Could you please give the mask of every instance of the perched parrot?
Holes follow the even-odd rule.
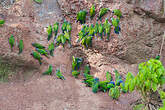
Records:
[[[95,37],[97,40],[97,34],[99,31],[99,25],[97,21],[94,28]]]
[[[66,38],[62,33],[61,37],[61,41],[63,48],[65,44],[67,39]]]
[[[107,88],[110,89],[115,87],[115,82],[112,81],[107,84]]]
[[[64,31],[67,31],[67,25],[68,23],[65,19],[64,21],[61,28],[61,29],[64,34]]]
[[[71,22],[70,24],[68,21],[66,28],[68,33],[71,34],[72,28]]]
[[[112,81],[112,77],[110,72],[106,72],[106,80],[108,81]]]
[[[21,54],[23,50],[24,47],[23,40],[20,40],[19,43],[18,47],[19,49],[19,54]]]
[[[49,58],[48,53],[45,49],[42,49],[36,48],[36,51],[40,53],[42,55],[47,56],[45,57]]]
[[[93,37],[92,36],[88,36],[86,40],[86,45],[87,49],[90,47],[92,47],[92,39]]]
[[[14,43],[15,43],[15,39],[13,35],[11,35],[9,39],[8,38],[11,49],[11,51],[13,51]]]
[[[55,34],[55,38],[56,38],[58,31],[59,27],[59,23],[57,22],[56,22],[53,27],[53,30]]]
[[[56,74],[57,78],[64,80],[66,79],[64,77],[58,68],[56,71]]]
[[[54,56],[54,45],[53,41],[50,45],[49,43],[48,49],[49,51],[51,56]]]
[[[103,36],[103,28],[102,24],[99,24],[99,28],[98,33],[99,31],[99,37],[100,35],[102,41]]]
[[[116,26],[118,27],[115,27],[114,31],[116,34],[120,34],[119,33],[121,30],[120,26]]]
[[[94,35],[95,30],[93,24],[91,24],[91,26],[89,28],[89,34],[87,35],[91,36],[95,36]]]
[[[76,70],[77,68],[77,62],[75,57],[73,55],[72,58],[72,70]]]
[[[95,6],[93,4],[92,7],[90,9],[90,18],[93,19],[93,17],[94,17],[96,12],[95,11]]]
[[[98,19],[100,19],[110,10],[107,8],[101,8],[101,10],[100,10]]]
[[[109,40],[111,31],[111,25],[108,23],[105,28],[105,30],[104,30],[107,36],[107,40]]]
[[[154,58],[157,60],[160,60],[160,55],[158,55]]]
[[[69,32],[66,32],[65,30],[64,35],[64,36],[68,42],[70,47],[71,47],[71,38]]]
[[[44,75],[51,75],[53,70],[53,68],[51,64],[50,64],[48,68],[43,74]]]
[[[119,85],[124,82],[123,81],[122,79],[117,79],[119,80],[115,80],[117,81],[115,82],[117,86],[121,86]]]
[[[85,80],[86,79],[93,79],[94,77],[94,76],[87,74],[89,73],[84,73],[83,75]]]
[[[62,42],[61,40],[62,36],[63,36],[65,35],[61,34],[57,37],[56,42],[57,40],[56,44],[57,48]]]
[[[52,26],[50,24],[47,29],[48,36],[47,40],[49,41],[51,39],[52,35]]]
[[[85,37],[85,33],[82,31],[81,30],[78,34],[79,37],[77,42],[81,42],[79,41],[81,40]]]
[[[41,60],[43,59],[38,52],[34,52],[34,50],[31,54],[33,57],[34,58],[39,61],[40,66],[42,64]]]
[[[72,76],[75,76],[73,77],[78,78],[78,75],[81,73],[76,70],[73,70],[72,72]]]
[[[117,18],[111,18],[112,24],[114,27],[120,26],[119,25],[120,20]]]
[[[35,2],[41,4],[43,1],[44,0],[34,0]]]
[[[94,82],[94,78],[87,78],[89,79],[84,79],[83,83],[85,83],[87,87],[92,87],[92,86]]]
[[[84,24],[86,19],[87,11],[86,10],[82,10],[78,12],[77,15],[77,21],[80,21],[81,24]]]
[[[114,87],[116,88],[111,88],[109,91],[109,96],[113,98],[114,99],[118,99],[120,96],[120,90],[118,86]]]
[[[42,49],[46,49],[44,48],[46,47],[38,43],[32,43],[32,46],[36,48]]]
[[[116,69],[114,70],[115,76],[115,80],[117,80],[122,79],[122,78],[117,70]]]
[[[104,92],[106,92],[108,89],[107,84],[110,82],[108,81],[100,81],[99,84],[99,89]]]
[[[93,93],[97,93],[98,92],[99,84],[99,78],[94,78],[94,81],[92,85],[92,91]]]
[[[90,74],[90,66],[89,65],[90,64],[86,65],[84,69],[84,73],[89,74]]]
[[[122,13],[119,9],[115,9],[111,12],[118,17],[120,19],[122,17]]]
[[[0,20],[0,28],[5,22],[5,20]]]
[[[124,94],[125,93],[127,92],[125,88],[125,84],[123,83],[120,84],[121,90]]]

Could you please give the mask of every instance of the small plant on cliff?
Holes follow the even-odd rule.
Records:
[[[131,92],[135,90],[136,90],[140,93],[142,97],[143,109],[150,110],[150,104],[152,104],[151,99],[151,95],[159,90],[161,90],[162,87],[165,82],[165,70],[162,64],[159,60],[154,59],[150,59],[149,61],[141,63],[138,68],[139,70],[138,74],[135,76],[130,73],[127,74],[125,84],[125,89]]]

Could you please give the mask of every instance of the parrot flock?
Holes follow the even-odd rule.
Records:
[[[86,17],[88,13],[86,10],[82,10],[77,13],[77,22],[80,22],[82,25],[83,23],[82,28],[78,34],[79,38],[78,37],[78,42],[81,42],[81,45],[86,49],[87,49],[92,46],[92,42],[93,38],[98,39],[99,36],[102,40],[105,35],[107,40],[110,40],[110,35],[112,27],[113,25],[114,27],[114,32],[118,35],[121,30],[121,29],[119,25],[120,20],[122,16],[121,11],[118,9],[113,10],[112,13],[118,18],[111,18],[110,21],[107,17],[103,23],[101,22],[104,15],[110,11],[108,8],[101,8],[98,15],[96,24],[95,25],[91,24],[90,26],[87,24],[83,24],[86,23]],[[68,42],[68,43],[71,48],[71,35],[72,27],[71,23],[65,20],[61,26],[61,33],[58,33],[60,28],[60,24],[57,22],[53,24],[55,25],[49,25],[46,30],[47,32],[48,47],[42,45],[42,44],[38,43],[34,43],[30,44],[36,49],[32,51],[30,55],[39,62],[40,65],[42,65],[43,55],[47,58],[53,57],[55,48],[62,44],[63,48],[65,47],[65,43]],[[87,87],[91,87],[93,93],[98,93],[96,92],[101,91],[105,92],[109,91],[109,96],[110,96],[114,99],[118,99],[122,90],[123,93],[126,93],[125,86],[123,81],[120,75],[117,70],[114,71],[115,75],[115,81],[112,81],[113,79],[110,72],[106,72],[106,80],[104,81],[100,81],[99,78],[95,77],[94,76],[90,74],[90,67],[91,66],[87,65],[84,67],[83,76],[83,82]],[[72,69],[71,73],[73,77],[77,78],[81,74],[80,69],[83,63],[83,58],[73,56],[72,59]],[[96,14],[96,8],[93,4],[89,11],[91,21],[95,16]],[[11,50],[12,52],[15,45],[15,39],[13,35],[11,35],[9,39],[9,43]],[[53,71],[53,66],[49,63],[48,69],[44,72],[41,74],[46,75],[52,75]],[[60,69],[56,69],[56,70],[55,74],[58,79],[66,80],[65,79]],[[23,40],[20,40],[19,43],[18,47],[19,49],[19,53],[17,54],[22,54],[24,47]],[[0,20],[0,26],[2,26],[5,22],[6,21]],[[98,20],[100,20],[100,23],[98,23]],[[51,42],[51,39],[53,39],[53,42]]]

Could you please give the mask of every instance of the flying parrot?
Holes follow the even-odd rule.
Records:
[[[50,45],[49,43],[48,49],[49,51],[51,56],[54,56],[54,45],[53,41]]]
[[[38,52],[33,51],[31,54],[33,57],[34,58],[39,61],[40,66],[42,64],[41,60],[43,59]]]
[[[78,12],[77,15],[77,21],[80,21],[81,24],[84,24],[86,19],[87,11],[86,10],[82,10]]]
[[[103,36],[103,28],[102,24],[99,24],[99,25],[98,29],[99,27],[98,33],[99,31],[99,37],[100,35],[102,41]]]
[[[118,17],[120,19],[122,17],[122,13],[119,9],[115,9],[111,12]]]
[[[106,92],[108,89],[107,84],[110,82],[108,81],[100,81],[99,84],[99,89],[104,92]]]
[[[51,64],[50,64],[48,68],[44,73],[43,71],[43,75],[51,75],[53,70],[53,68]]]
[[[101,10],[100,10],[98,19],[102,20],[100,19],[110,10],[107,8],[101,8]]]
[[[45,49],[42,49],[36,48],[36,51],[40,53],[42,55],[47,56],[45,57],[49,58],[48,53]]]
[[[114,99],[118,99],[120,96],[120,91],[118,86],[114,87],[116,88],[111,88],[109,91],[109,96],[113,98]]]
[[[78,75],[81,73],[75,70],[72,71],[72,76],[75,76],[73,77],[78,78]]]
[[[23,40],[20,40],[19,43],[18,47],[19,49],[19,54],[21,54],[23,50],[24,47]]]
[[[5,20],[0,20],[0,28],[5,22]]]
[[[47,29],[48,36],[47,40],[49,41],[51,39],[52,35],[52,26],[50,24]]]
[[[112,77],[110,72],[106,72],[106,80],[108,81],[112,81]]]
[[[93,19],[93,17],[94,17],[96,12],[95,11],[95,6],[93,4],[92,7],[90,9],[90,18]]]
[[[56,22],[53,27],[53,30],[55,34],[55,38],[56,38],[58,31],[59,27],[59,23],[57,22]]]
[[[9,43],[11,48],[11,51],[13,51],[14,43],[15,43],[15,39],[13,35],[11,35],[9,39]]]
[[[64,77],[58,68],[56,71],[56,74],[57,78],[64,80],[66,79]]]
[[[98,92],[99,84],[99,78],[94,78],[94,81],[92,85],[92,91],[93,93],[97,93]]]
[[[32,43],[32,46],[36,48],[42,49],[46,49],[44,48],[46,47],[38,43]]]
[[[67,31],[67,25],[68,23],[65,19],[64,21],[61,28],[61,29],[64,34],[64,31]]]

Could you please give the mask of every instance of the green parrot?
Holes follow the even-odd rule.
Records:
[[[86,45],[87,49],[90,47],[92,47],[92,36],[88,36],[86,40]]]
[[[95,78],[93,83],[92,86],[92,91],[93,93],[97,93],[98,92],[99,84],[99,78]]]
[[[98,33],[99,31],[99,37],[100,35],[102,41],[103,36],[103,28],[102,24],[99,24],[98,30],[99,28]]]
[[[107,84],[107,88],[110,89],[115,87],[115,82],[112,81]]]
[[[67,31],[67,25],[68,23],[65,19],[64,21],[61,28],[61,29],[64,34],[64,31]]]
[[[120,90],[118,86],[114,87],[116,88],[111,88],[109,91],[109,96],[113,98],[114,99],[118,99],[120,96]]]
[[[109,40],[111,31],[111,25],[108,23],[105,28],[105,32],[107,36],[107,40]]]
[[[36,51],[40,53],[42,55],[47,56],[45,57],[49,58],[48,53],[45,49],[42,49],[36,48]]]
[[[57,40],[56,45],[57,47],[62,43],[61,38],[63,35],[64,34],[61,34],[57,37],[56,42]]]
[[[122,92],[125,93],[127,92],[125,88],[125,84],[123,83],[121,83],[120,86]]]
[[[87,78],[89,79],[84,79],[83,83],[85,83],[87,87],[92,87],[92,86],[94,82],[94,78]]]
[[[103,29],[104,27],[103,31],[104,29],[104,37],[106,33],[105,31],[109,23],[108,18],[106,18],[103,24]]]
[[[82,31],[81,30],[78,34],[79,37],[77,42],[81,42],[79,41],[81,40],[85,37],[85,33]]]
[[[98,19],[102,20],[100,19],[110,10],[107,8],[101,8],[100,10]]]
[[[119,9],[115,9],[111,12],[118,17],[120,19],[122,17],[122,13]]]
[[[157,60],[160,60],[160,55],[158,55],[154,58]]]
[[[72,28],[71,22],[70,24],[68,21],[66,28],[68,33],[71,34]]]
[[[19,54],[21,54],[23,50],[24,47],[23,40],[20,40],[19,43],[18,47],[19,49]]]
[[[97,40],[97,34],[99,30],[99,25],[97,21],[94,28],[95,37]]]
[[[15,43],[15,39],[13,35],[11,35],[9,39],[9,43],[11,48],[11,51],[13,51],[13,48]]]
[[[106,81],[110,81],[108,82],[112,81],[112,77],[110,72],[106,72]]]
[[[34,56],[32,57],[39,61],[40,66],[42,64],[41,60],[43,59],[38,52],[32,51],[31,55]]]
[[[78,78],[78,75],[81,73],[75,70],[73,71],[72,72],[72,76],[75,76],[73,77]]]
[[[32,43],[32,46],[36,48],[42,49],[46,49],[44,48],[46,47],[38,43]]]
[[[81,24],[84,24],[86,19],[87,11],[86,10],[82,10],[78,12],[77,15],[77,21],[80,21]]]
[[[106,92],[108,89],[107,84],[110,82],[108,81],[100,81],[99,84],[99,89],[104,92]]]
[[[94,17],[96,12],[95,11],[95,6],[93,4],[92,7],[90,9],[90,18],[93,19],[93,17]]]
[[[86,65],[84,69],[84,73],[89,74],[90,74],[90,66],[89,65],[90,64]]]
[[[48,36],[47,40],[49,41],[51,39],[52,35],[52,26],[50,24],[47,29]]]
[[[71,38],[69,32],[66,32],[65,30],[64,35],[64,36],[68,42],[70,47],[71,47]]]
[[[51,64],[50,64],[48,68],[44,73],[43,71],[43,75],[51,75],[53,70],[53,68]]]
[[[118,18],[114,19],[116,18],[111,18],[112,24],[114,27],[120,26],[119,25],[120,20]]]
[[[87,49],[86,44],[87,37],[85,36],[81,41],[81,45],[84,46],[85,49]]]
[[[91,24],[90,28],[89,26],[89,31],[88,35],[93,36],[94,36],[95,29],[94,28],[93,24]]]
[[[53,41],[50,45],[49,43],[48,49],[49,51],[51,56],[54,56],[54,45]]]
[[[73,55],[72,58],[72,70],[76,70],[77,66],[77,62],[75,57]]]
[[[56,22],[53,27],[54,32],[55,34],[55,38],[57,35],[59,27],[59,23],[57,22]]]
[[[61,41],[63,48],[65,44],[67,39],[66,38],[62,33],[61,37]]]
[[[60,79],[65,80],[64,76],[62,74],[58,68],[56,71],[56,77]]]
[[[35,2],[41,4],[43,1],[44,0],[34,0]]]
[[[116,69],[114,70],[115,76],[115,80],[117,80],[122,79],[122,78],[117,70]]]
[[[0,20],[0,27],[4,25],[3,24],[5,23],[5,20]]]

